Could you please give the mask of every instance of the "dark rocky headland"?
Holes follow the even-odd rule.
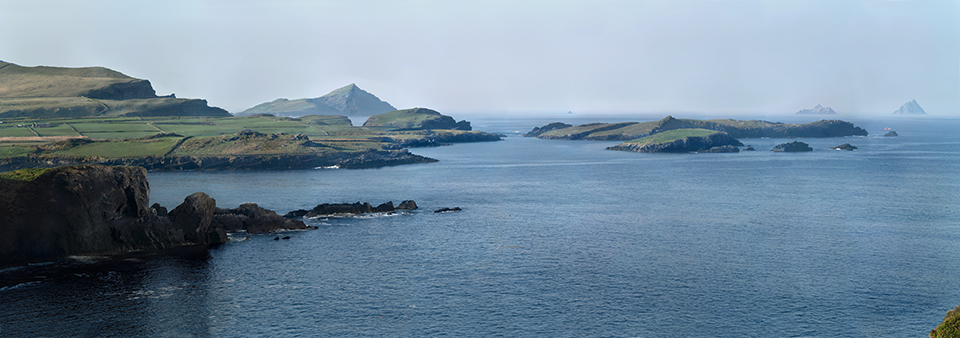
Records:
[[[139,167],[114,167],[94,165],[60,167],[46,170],[37,169],[29,170],[15,179],[0,177],[0,267],[55,259],[77,255],[108,255],[165,249],[183,246],[208,245],[227,242],[227,232],[244,230],[255,233],[283,230],[310,229],[303,222],[283,218],[254,204],[245,204],[236,209],[218,209],[214,199],[201,192],[188,196],[181,205],[169,211],[158,205],[149,206],[149,184],[146,177],[146,169]]]

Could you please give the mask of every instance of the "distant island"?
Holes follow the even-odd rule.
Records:
[[[575,126],[560,122],[556,122],[534,128],[523,136],[543,139],[625,141],[621,144],[606,148],[610,150],[623,150],[641,152],[740,152],[738,146],[744,146],[736,138],[784,138],[866,136],[869,132],[848,122],[839,120],[824,120],[802,124],[788,124],[754,120],[745,121],[728,119],[710,120],[676,119],[670,115],[658,121],[646,122],[592,123]]]
[[[864,136],[869,135],[867,131],[848,122],[839,120],[824,120],[802,124],[789,124],[756,120],[742,120],[722,119],[710,120],[676,119],[670,115],[658,121],[644,122],[593,123],[576,126],[558,122],[535,128],[523,136],[545,139],[584,140],[601,140],[608,141],[613,140],[628,141],[674,129],[703,129],[723,131],[735,138],[759,138],[763,137],[774,138],[831,137],[856,136]]]
[[[204,99],[181,99],[172,94],[165,96],[157,96],[149,81],[134,78],[104,67],[71,68],[38,66],[34,67],[25,67],[10,63],[0,62],[0,118],[35,118],[128,117],[168,116],[231,116],[227,111],[216,107],[210,107]]]
[[[926,113],[918,104],[915,99],[902,105],[898,110],[893,113],[893,115],[926,115]]]
[[[832,108],[828,107],[824,107],[818,104],[812,109],[804,109],[797,112],[796,114],[809,115],[838,115]]]
[[[335,115],[358,116],[369,116],[397,110],[396,108],[372,94],[361,89],[354,83],[335,90],[321,97],[290,100],[282,98],[269,102],[262,103],[238,113],[237,116],[243,116],[259,114],[271,114],[276,116],[295,117],[310,115]]]

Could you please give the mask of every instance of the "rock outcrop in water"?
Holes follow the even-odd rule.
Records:
[[[302,209],[289,212],[283,216],[288,218],[307,217],[314,217],[338,215],[354,215],[374,213],[388,213],[395,212],[399,210],[413,210],[418,208],[417,204],[411,200],[405,200],[395,207],[392,201],[387,202],[374,207],[369,202],[362,203],[358,202],[354,203],[337,203],[333,204],[327,203],[320,204],[310,210],[306,210]]]
[[[55,259],[73,255],[105,255],[164,249],[182,246],[223,243],[227,240],[226,231],[232,231],[213,221],[218,218],[215,200],[203,193],[196,193],[186,198],[184,203],[170,211],[158,205],[148,208],[149,188],[145,168],[136,167],[71,166],[51,169],[29,180],[0,178],[0,266]],[[307,229],[306,224],[296,223],[283,223],[283,229]],[[272,226],[253,222],[243,225],[244,229],[250,228],[259,229]],[[261,209],[260,214],[269,212]]]
[[[835,147],[828,148],[831,150],[842,150],[851,151],[859,148],[848,143],[846,143]]]
[[[542,134],[553,130],[562,129],[566,128],[573,127],[573,125],[559,122],[555,122],[546,125],[542,127],[535,127],[529,132],[523,135],[525,137],[536,137]]]
[[[772,151],[777,152],[801,152],[814,151],[807,143],[796,141],[791,142],[779,144],[772,149]]]
[[[883,136],[888,137],[894,137],[899,136],[897,132],[892,130],[883,135]]]

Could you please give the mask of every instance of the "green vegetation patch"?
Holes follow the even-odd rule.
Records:
[[[177,137],[165,137],[163,138],[120,141],[107,141],[91,142],[60,150],[50,152],[50,154],[59,155],[82,156],[95,156],[111,158],[123,158],[149,156],[162,156],[171,150],[181,139]]]
[[[48,136],[80,136],[69,125],[60,123],[62,124],[51,124],[47,126],[44,124],[37,124],[41,127],[34,127],[33,129],[41,136],[47,137]]]
[[[960,338],[960,304],[957,307],[947,312],[942,323],[938,325],[935,329],[930,332],[929,337],[934,338]]]
[[[0,173],[0,178],[21,181],[32,181],[43,174],[53,169],[48,168],[43,168],[41,169],[33,168],[20,169],[20,170],[5,172]]]
[[[0,125],[0,137],[31,137],[36,136],[29,128],[25,127],[16,127],[16,124],[6,122]]]
[[[719,133],[719,131],[703,129],[674,129],[668,131],[625,142],[623,143],[634,144],[648,144],[646,143],[657,144],[670,142],[689,137],[703,137]]]
[[[0,158],[4,158],[21,156],[29,154],[37,150],[33,147],[17,146],[7,146],[3,147],[0,147]]]

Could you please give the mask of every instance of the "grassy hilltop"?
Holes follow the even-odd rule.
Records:
[[[134,78],[104,67],[65,68],[40,66],[36,67],[25,67],[10,63],[0,62],[0,118],[116,117],[121,116],[230,116],[225,110],[208,106],[206,100],[192,99],[179,99],[171,96],[159,97],[148,80]]]

